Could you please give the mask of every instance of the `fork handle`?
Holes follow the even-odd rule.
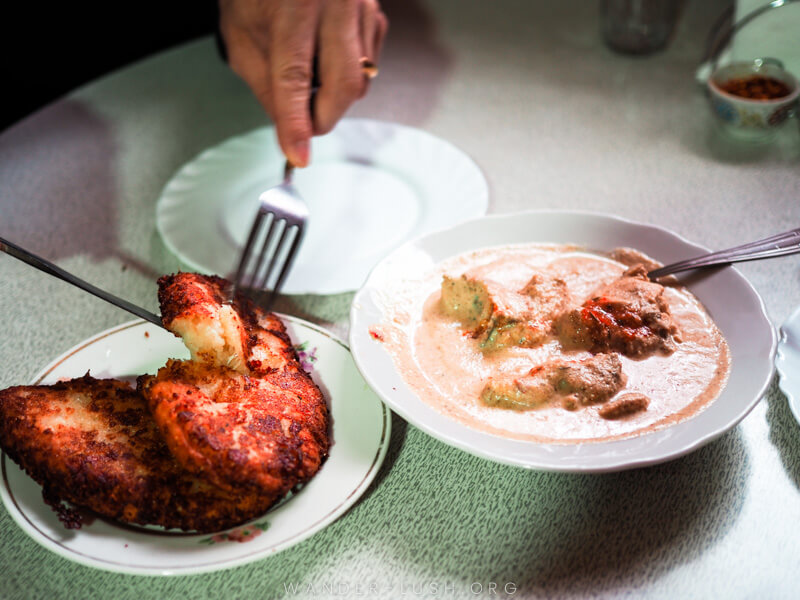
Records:
[[[677,272],[702,267],[763,259],[792,254],[800,252],[800,227],[789,231],[771,236],[763,239],[678,262],[650,271],[648,275],[650,279],[655,279]]]
[[[95,286],[79,278],[44,259],[0,237],[0,250],[42,271],[69,283],[135,315],[163,328],[163,324],[160,317],[144,309]]]

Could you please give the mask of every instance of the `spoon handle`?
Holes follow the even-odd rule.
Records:
[[[778,234],[756,241],[670,264],[648,272],[649,279],[656,279],[677,272],[702,267],[730,264],[731,263],[763,259],[792,254],[800,252],[800,227],[786,232]]]

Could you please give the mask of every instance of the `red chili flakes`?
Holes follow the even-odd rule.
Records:
[[[144,337],[147,338],[151,337],[150,336],[149,331],[146,330],[144,333]]]
[[[383,342],[385,339],[382,333],[379,331],[373,328],[372,327],[369,331],[370,336],[375,340]]]
[[[792,91],[787,84],[775,78],[756,75],[750,77],[734,78],[720,84],[720,88],[729,94],[744,98],[759,100],[771,100],[781,98],[789,95]]]

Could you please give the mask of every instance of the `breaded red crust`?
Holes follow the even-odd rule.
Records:
[[[272,503],[271,499],[255,495],[228,493],[190,474],[172,457],[149,412],[144,398],[125,382],[116,380],[99,380],[87,376],[49,386],[19,386],[0,391],[0,444],[5,452],[51,495],[119,521],[207,532],[221,530],[244,522],[263,514]]]
[[[153,377],[141,377],[138,386],[148,400],[150,409],[172,453],[184,467],[221,487],[276,499],[315,474],[329,452],[329,412],[321,391],[300,365],[282,321],[243,298],[238,298],[233,307],[240,320],[237,336],[244,341],[241,368],[235,369],[207,360],[183,361],[172,360]],[[170,329],[183,319],[214,319],[223,308],[226,280],[187,273],[180,273],[159,279],[159,297],[165,325]]]
[[[224,488],[278,498],[315,474],[327,454],[327,415],[324,401],[315,386],[309,385],[308,379],[298,372],[277,372],[266,378],[251,378],[226,367],[203,365],[193,361],[170,361],[154,378],[142,378],[142,388],[154,416],[175,458],[188,469]]]
[[[276,368],[299,368],[292,345],[284,325],[278,317],[272,313],[259,308],[244,295],[237,294],[232,306],[242,323],[238,336],[244,355],[248,359],[247,368],[254,376],[261,376]],[[208,276],[192,273],[179,273],[162,276],[158,281],[158,295],[163,325],[180,337],[175,327],[181,320],[196,321],[212,321],[219,318],[220,308],[228,303],[228,281],[218,276]]]

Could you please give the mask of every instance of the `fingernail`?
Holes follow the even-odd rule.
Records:
[[[295,143],[292,149],[293,156],[291,160],[294,165],[298,167],[303,167],[307,166],[310,158],[310,144],[306,141]]]

